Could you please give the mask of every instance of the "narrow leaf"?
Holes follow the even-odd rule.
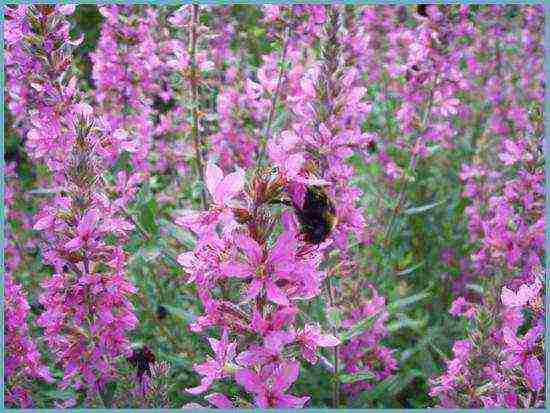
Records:
[[[327,314],[327,318],[329,323],[331,327],[338,328],[340,327],[341,323],[341,314],[339,309],[335,307],[332,307],[328,309]]]
[[[424,321],[412,319],[404,315],[402,315],[399,320],[391,322],[387,326],[389,332],[394,332],[403,328],[410,328],[414,330],[419,328],[424,325]]]
[[[363,333],[372,327],[373,324],[376,319],[376,314],[361,321],[352,327],[347,331],[341,334],[339,338],[342,343],[354,337]]]
[[[339,376],[339,379],[341,383],[352,383],[363,380],[370,380],[375,378],[374,374],[370,372],[358,372],[360,373],[350,374],[343,374]]]
[[[443,203],[445,201],[439,201],[439,202],[428,204],[423,206],[415,207],[410,208],[404,211],[405,214],[410,215],[421,213],[429,210]]]
[[[403,298],[393,302],[388,305],[388,309],[390,312],[399,309],[401,309],[431,296],[431,293],[427,292],[421,292],[408,297]]]
[[[484,295],[484,287],[478,284],[466,284],[466,288],[467,288],[480,294],[480,295]]]
[[[402,271],[396,273],[396,275],[402,276],[403,275],[407,275],[413,272],[420,267],[425,263],[423,262],[417,264]]]

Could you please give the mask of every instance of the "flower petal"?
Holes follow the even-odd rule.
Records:
[[[544,385],[544,373],[541,365],[539,361],[535,356],[531,356],[524,364],[524,372],[527,379],[529,385],[534,391],[538,391],[542,389]]]
[[[332,335],[330,334],[320,334],[317,340],[316,344],[321,347],[332,347],[336,346],[340,344],[340,340]]]
[[[201,394],[209,388],[213,381],[214,380],[210,377],[207,376],[202,378],[201,383],[200,385],[192,388],[186,388],[185,390],[189,393],[195,395]]]
[[[298,362],[289,362],[279,366],[274,373],[272,389],[282,393],[288,389],[297,379],[299,374],[300,366]]]
[[[218,166],[213,163],[208,163],[206,168],[205,179],[207,188],[213,197],[215,196],[216,190],[223,179],[223,172]]]
[[[214,393],[205,397],[205,398],[209,403],[218,408],[223,409],[230,409],[234,408],[234,406],[228,397],[220,393]]]
[[[268,280],[266,283],[267,298],[271,301],[276,303],[282,306],[289,306],[290,304],[289,300],[280,288],[276,286],[272,280]]]
[[[246,391],[256,394],[261,394],[265,392],[264,384],[261,378],[257,374],[252,371],[248,369],[240,369],[235,374],[235,381],[244,387]]]
[[[239,194],[243,190],[244,186],[244,179],[245,173],[243,169],[239,168],[238,167],[237,171],[227,175],[217,187],[214,196],[216,203],[224,204],[232,198]]]

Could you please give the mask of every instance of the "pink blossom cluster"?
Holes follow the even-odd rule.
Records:
[[[358,187],[348,184],[355,170],[347,161],[354,152],[367,142],[368,136],[362,133],[360,121],[369,111],[369,105],[362,101],[367,90],[358,85],[359,71],[350,65],[351,57],[341,36],[342,15],[338,8],[327,9],[323,6],[315,6],[316,13],[311,13],[310,20],[315,19],[315,24],[324,23],[324,31],[320,37],[322,52],[302,67],[298,66],[293,69],[298,85],[286,96],[286,100],[291,106],[293,117],[289,128],[283,131],[278,138],[269,142],[269,154],[274,163],[288,170],[289,175],[294,173],[291,168],[297,169],[305,167],[308,161],[314,163],[316,171],[322,179],[331,184],[326,190],[335,203],[338,223],[334,230],[335,245],[342,250],[346,249],[349,235],[353,234],[358,240],[363,241],[364,218],[357,205],[361,192]]]
[[[290,109],[291,115],[282,132],[267,142],[268,156],[286,177],[294,181],[291,191],[297,204],[301,205],[306,185],[323,185],[336,208],[337,223],[331,235],[334,243],[330,248],[339,250],[342,263],[338,276],[349,275],[352,259],[347,254],[351,234],[361,243],[365,240],[365,220],[360,204],[362,190],[350,183],[356,171],[349,161],[354,154],[362,154],[376,138],[373,134],[363,133],[362,122],[371,109],[371,104],[365,102],[367,90],[357,65],[362,53],[360,45],[367,35],[360,31],[359,16],[338,6],[293,6],[285,20],[290,27],[287,52],[290,67],[285,77],[281,97]],[[383,365],[387,361],[390,368],[375,379],[384,379],[395,367],[395,362],[391,357],[391,352],[378,346],[378,342],[383,336],[369,331],[351,339],[350,343],[342,347],[339,356],[344,364],[344,371],[356,373],[368,367],[361,361],[364,343],[372,342],[373,359],[379,356]],[[344,391],[352,395],[372,386],[367,380],[360,380],[342,387]],[[300,50],[319,44],[320,53],[304,57]],[[383,312],[384,299],[371,302],[370,311]],[[344,291],[334,290],[338,300],[344,303],[349,298]],[[346,328],[363,320],[359,313],[347,321]],[[269,19],[274,19],[276,14],[273,9],[269,9]],[[272,86],[276,78],[276,72],[272,71]],[[282,16],[282,8],[277,8],[278,18]],[[385,319],[379,324],[382,330]]]
[[[49,370],[43,363],[35,341],[31,336],[28,323],[30,307],[23,287],[17,280],[17,276],[22,267],[25,257],[23,248],[29,247],[28,242],[22,245],[21,240],[10,228],[10,223],[15,220],[25,228],[29,226],[29,216],[15,207],[15,203],[20,195],[18,185],[15,179],[15,162],[6,166],[6,181],[4,202],[6,222],[5,238],[5,260],[4,295],[5,299],[4,330],[6,356],[5,361],[5,378],[7,383],[6,404],[26,408],[33,407],[32,390],[30,382],[34,379],[40,379],[49,382],[54,382]]]
[[[135,288],[125,274],[125,253],[121,247],[134,226],[122,216],[121,209],[124,205],[124,199],[111,201],[102,189],[100,172],[108,158],[102,158],[100,149],[104,130],[95,127],[92,109],[87,105],[80,104],[72,122],[76,140],[71,152],[65,159],[62,184],[67,195],[58,195],[51,201],[43,204],[36,218],[34,229],[40,231],[43,242],[42,253],[45,262],[53,266],[54,274],[42,282],[43,292],[39,299],[45,310],[36,321],[44,330],[44,338],[57,360],[63,365],[64,375],[58,386],[65,388],[72,384],[76,388],[84,387],[90,390],[89,398],[116,376],[115,363],[119,356],[127,354],[130,348],[126,334],[135,327],[137,322],[129,296],[135,292]],[[116,237],[117,243],[109,242],[107,237]]]
[[[468,5],[454,11],[451,6],[443,8],[434,5],[425,7],[425,11],[419,11],[419,7],[412,8],[385,6],[368,6],[361,11],[362,31],[366,50],[358,56],[358,65],[364,67],[368,74],[367,84],[378,87],[372,103],[383,107],[384,123],[381,127],[384,133],[377,132],[377,153],[364,152],[366,161],[379,163],[385,177],[380,183],[393,193],[398,190],[396,186],[403,179],[404,169],[398,165],[398,160],[404,153],[413,155],[410,164],[410,169],[414,170],[419,159],[430,157],[437,148],[451,150],[456,148],[456,141],[459,134],[455,119],[466,119],[469,110],[458,97],[476,87],[460,68],[460,61],[468,56],[472,47],[462,39],[473,34],[473,25],[468,16]],[[387,105],[396,100],[396,107],[389,112]],[[414,26],[409,23],[412,18]]]
[[[212,146],[210,151],[218,156],[220,165],[227,169],[235,165],[243,167],[252,167],[254,163],[254,156],[257,152],[259,142],[255,136],[260,130],[259,126],[265,118],[270,105],[268,99],[263,96],[265,91],[262,85],[248,78],[244,81],[231,71],[227,70],[224,75],[224,81],[217,99],[217,113],[219,130],[208,138]]]
[[[26,106],[25,113],[31,113],[31,128],[27,134],[29,151],[34,159],[44,157],[55,179],[54,198],[42,203],[33,228],[40,233],[44,263],[53,266],[54,274],[43,281],[40,302],[45,308],[36,321],[44,330],[44,339],[56,359],[64,370],[64,377],[59,384],[63,389],[71,384],[97,391],[116,374],[113,369],[116,358],[127,351],[128,343],[126,333],[135,327],[137,321],[128,298],[135,290],[124,272],[125,254],[121,247],[107,243],[107,235],[116,237],[122,243],[133,226],[120,217],[120,202],[111,202],[101,190],[101,173],[109,156],[108,147],[113,143],[104,133],[106,128],[94,116],[92,108],[87,104],[79,103],[75,77],[64,85],[71,62],[70,48],[65,45],[76,45],[68,37],[68,23],[65,16],[74,10],[74,6],[21,6],[10,10],[8,55],[23,63],[38,60],[43,70],[32,72],[48,74],[31,80],[24,76],[16,79],[26,91],[32,89],[39,93],[32,99],[16,101]]]
[[[43,293],[39,299],[45,310],[38,319],[38,325],[44,328],[44,337],[50,348],[64,368],[64,378],[59,384],[63,389],[72,384],[78,389],[82,386],[96,391],[115,376],[114,363],[117,357],[127,354],[129,345],[126,334],[136,326],[137,320],[128,297],[136,291],[133,285],[128,281],[124,270],[125,254],[121,248],[108,245],[104,239],[106,234],[113,234],[123,238],[130,225],[122,220],[112,217],[109,203],[102,199],[96,199],[85,209],[79,209],[74,200],[67,197],[58,197],[54,205],[49,205],[42,210],[34,228],[41,231],[48,244],[43,255],[55,268],[55,273],[42,282]]]
[[[230,13],[230,8],[216,7],[213,13],[214,19],[209,28],[209,33],[211,37],[206,45],[212,54],[211,59],[214,64],[214,68],[209,78],[209,84],[219,90],[212,115],[215,119],[216,129],[207,138],[210,145],[209,151],[218,158],[217,162],[225,170],[231,170],[234,166],[247,167],[253,167],[258,148],[259,141],[257,137],[261,132],[261,127],[267,118],[270,105],[266,93],[269,93],[262,84],[254,79],[252,73],[239,68],[240,62],[247,58],[244,47],[235,52],[229,47],[231,42],[238,39],[238,22]],[[262,72],[261,67],[258,71],[258,78]]]
[[[216,357],[194,368],[202,377],[200,386],[188,389],[191,394],[202,394],[217,380],[232,378],[253,396],[255,407],[303,407],[309,397],[299,397],[286,393],[299,374],[300,364],[292,348],[297,350],[306,361],[316,364],[318,347],[336,346],[339,341],[335,337],[322,333],[318,326],[307,323],[300,327],[297,322],[297,302],[318,296],[325,273],[318,268],[322,258],[322,252],[305,244],[300,239],[295,219],[289,212],[283,213],[283,232],[277,235],[273,232],[275,222],[267,205],[287,184],[280,175],[262,174],[253,179],[245,192],[244,170],[238,170],[224,176],[222,170],[214,164],[208,164],[206,172],[206,183],[214,202],[208,211],[186,215],[177,221],[180,225],[193,229],[198,237],[195,250],[181,254],[177,261],[186,269],[187,281],[196,285],[205,311],[190,327],[193,332],[207,332],[214,328],[222,332],[221,340],[208,338]],[[216,407],[228,407],[234,404],[225,396],[214,394],[206,397]],[[230,334],[236,336],[236,341],[229,341]]]
[[[301,408],[309,405],[311,394],[300,394],[296,385],[301,372],[319,363],[332,375],[334,408],[341,404],[341,390],[349,403],[391,376],[399,377],[396,352],[387,346],[389,314],[385,294],[409,289],[407,277],[424,282],[410,262],[432,254],[442,259],[426,272],[438,276],[439,264],[458,270],[458,277],[439,274],[453,300],[448,313],[463,320],[441,317],[454,326],[467,325],[442,373],[430,381],[432,402],[443,408],[541,407],[544,400],[544,312],[543,308],[544,198],[542,98],[544,94],[542,6],[525,7],[416,5],[410,6],[268,5],[251,13],[236,6],[185,5],[180,8],[109,4],[98,8],[103,18],[97,49],[91,54],[93,89],[84,94],[72,70],[74,49],[83,41],[69,36],[73,5],[24,5],[6,8],[5,35],[7,102],[17,132],[35,170],[37,190],[21,193],[15,163],[6,164],[6,248],[6,395],[9,405],[33,408],[34,388],[41,381],[78,392],[59,407],[103,402],[107,384],[129,378],[120,371],[120,362],[137,366],[139,386],[123,395],[145,399],[168,374],[167,364],[153,366],[156,357],[148,347],[144,361],[131,351],[130,336],[139,323],[131,299],[138,293],[128,274],[140,233],[149,248],[173,247],[178,240],[195,246],[176,257],[179,268],[160,267],[154,274],[184,273],[165,282],[185,281],[203,306],[188,328],[208,340],[212,352],[193,367],[200,379],[185,390],[217,408]],[[432,195],[439,197],[450,182],[453,202],[461,196],[468,227],[455,228],[467,242],[448,239],[434,254],[415,240],[426,212],[443,215],[447,200],[425,201]],[[156,203],[178,214],[182,192],[202,188],[203,209],[178,215],[174,232],[162,227],[153,237],[127,211],[140,208],[135,196],[144,182],[153,189]],[[319,244],[309,243],[304,222],[305,197],[313,189],[325,192],[335,210],[335,220],[324,211],[330,235]],[[325,304],[330,335],[304,308],[318,299]],[[261,9],[263,24],[250,30],[241,16],[258,16]],[[243,390],[238,397],[218,392],[228,384]],[[29,304],[37,294],[42,307],[32,319]],[[162,334],[176,317],[155,320]],[[42,363],[41,349],[62,377]],[[44,331],[39,341],[33,337],[32,321]],[[434,177],[446,179],[443,185],[431,188]],[[40,253],[36,259],[28,253],[38,245]],[[260,44],[269,51],[248,50]],[[418,200],[429,205],[413,209]]]
[[[214,7],[208,6],[198,6],[197,15],[209,14],[208,25],[198,22],[193,23],[193,6],[185,5],[180,8],[168,18],[169,28],[176,31],[176,38],[167,42],[171,49],[168,54],[171,58],[167,62],[169,72],[180,74],[184,82],[177,88],[181,101],[186,103],[184,110],[191,110],[193,104],[198,104],[198,132],[201,136],[201,151],[205,151],[205,145],[209,144],[209,151],[217,155],[220,164],[229,166],[246,164],[232,159],[228,150],[243,142],[237,135],[239,128],[234,125],[229,125],[224,120],[229,114],[231,105],[237,102],[227,102],[225,89],[231,89],[236,79],[236,58],[229,46],[235,35],[234,19],[230,14],[232,8],[223,6]],[[194,103],[190,91],[192,84],[192,57],[198,69],[196,73],[200,100]],[[197,37],[194,54],[189,48],[189,41],[194,30]],[[239,154],[249,153],[244,146],[239,146]],[[189,134],[191,126],[188,122],[184,131]]]
[[[375,383],[382,381],[397,370],[397,362],[393,354],[393,350],[381,345],[380,341],[389,335],[385,323],[390,316],[385,308],[385,299],[379,295],[371,285],[372,297],[358,308],[351,310],[350,317],[342,322],[342,327],[351,331],[363,322],[369,322],[369,327],[340,348],[339,353],[343,365],[341,370],[350,375],[363,373],[374,376],[368,380],[359,380],[353,383],[344,384],[341,389],[352,397],[356,397],[364,391],[373,389]]]
[[[132,177],[126,177],[124,170],[119,171],[120,179],[127,179],[134,185],[144,181],[152,173],[176,175],[186,173],[191,145],[181,138],[181,134],[188,133],[190,128],[185,107],[176,103],[187,96],[180,96],[169,77],[181,67],[175,67],[176,60],[185,47],[171,36],[166,10],[140,6],[109,5],[100,7],[100,13],[105,17],[97,48],[91,56],[95,89],[91,92],[98,107],[98,112],[112,137],[112,145],[108,147],[111,164],[116,160],[125,159],[124,153],[129,154],[128,161],[133,167]],[[166,194],[159,194],[159,202],[173,201],[174,197]]]
[[[27,232],[32,229],[33,221],[33,215],[19,207],[22,204],[29,204],[29,199],[24,196],[21,186],[17,179],[17,162],[10,162],[5,165],[4,208],[4,214],[6,222],[4,234],[5,243],[4,252],[5,267],[11,271],[24,266],[26,252],[35,248],[37,242],[35,238],[27,235]],[[16,223],[19,227],[19,231],[13,231],[11,227],[12,222]]]
[[[4,279],[4,294],[6,298],[5,304],[4,329],[6,347],[5,376],[7,383],[6,401],[8,405],[13,405],[23,408],[33,408],[32,391],[29,387],[31,379],[37,378],[49,382],[54,381],[48,368],[43,363],[35,342],[30,336],[28,321],[30,307],[21,285],[15,281],[11,273],[6,271]]]
[[[473,408],[490,408],[501,407],[516,408],[541,407],[544,403],[544,312],[542,302],[542,284],[540,278],[531,284],[523,284],[515,291],[503,286],[499,301],[500,313],[496,314],[502,324],[499,330],[486,332],[478,335],[479,325],[469,339],[455,341],[453,348],[453,358],[447,362],[447,371],[432,382],[431,395],[438,398],[440,406],[444,408],[466,407]],[[474,318],[478,320],[483,317],[484,308],[474,305],[472,309]],[[532,312],[532,320],[528,321],[524,315]]]
[[[112,160],[117,159],[121,150],[131,152],[132,162],[137,171],[147,172],[149,168],[148,156],[152,146],[153,137],[152,108],[152,95],[161,94],[157,73],[162,70],[162,60],[156,55],[157,44],[153,30],[157,25],[157,12],[151,8],[147,8],[142,11],[134,11],[135,6],[112,5],[99,8],[106,20],[102,26],[100,39],[96,50],[91,56],[93,64],[93,79],[95,87],[95,99],[100,109],[99,111],[109,126],[117,142],[112,148]]]
[[[454,359],[449,361],[446,373],[435,380],[430,394],[438,397],[443,407],[533,407],[543,404],[544,372],[544,355],[543,351],[544,317],[542,306],[542,288],[540,277],[544,252],[544,177],[542,147],[543,132],[539,117],[542,112],[543,89],[541,84],[543,53],[541,29],[543,20],[542,8],[530,7],[525,9],[518,26],[505,41],[509,45],[522,45],[526,55],[506,55],[503,50],[494,73],[485,84],[491,108],[487,121],[488,130],[477,143],[480,147],[472,165],[463,165],[461,178],[464,182],[463,196],[472,201],[465,211],[469,221],[470,242],[475,246],[471,259],[471,272],[479,283],[490,289],[482,299],[470,302],[464,297],[457,297],[451,309],[451,314],[467,316],[476,328],[468,340],[456,341],[454,348]],[[501,33],[503,19],[497,19],[506,10],[495,6],[487,17],[489,34]],[[478,65],[474,76],[480,75],[484,70]],[[524,110],[525,106],[538,108],[529,113]],[[464,399],[474,391],[477,396]],[[470,67],[476,67],[476,62],[472,60]],[[494,318],[487,317],[487,312],[492,313]],[[482,345],[483,338],[488,344]]]
[[[485,331],[483,336],[496,350],[489,352],[492,356],[479,375],[480,362],[475,360],[488,352],[473,345],[471,340],[456,341],[454,348],[455,358],[449,362],[447,372],[435,382],[430,394],[438,396],[442,407],[531,407],[539,405],[543,400],[544,373],[543,369],[544,359],[544,318],[540,277],[542,262],[544,238],[543,195],[542,182],[544,178],[541,162],[533,175],[526,170],[519,171],[518,178],[511,179],[492,189],[501,196],[486,196],[487,192],[478,192],[470,209],[470,227],[474,240],[480,241],[480,246],[472,256],[473,268],[481,279],[494,278],[505,284],[501,293],[501,305],[497,306],[496,324]],[[455,315],[463,315],[477,323],[488,299],[483,297],[482,303],[471,302],[461,296],[454,301],[450,312]],[[467,402],[463,398],[468,388],[474,388],[483,382],[489,382],[493,386],[482,395]],[[475,187],[474,179],[490,178],[484,174],[472,174],[468,176],[470,191]],[[525,318],[526,309],[533,313],[532,322]],[[488,208],[476,209],[482,206],[484,198]],[[523,327],[528,325],[528,331],[521,333]],[[468,172],[477,172],[473,167]],[[479,211],[487,211],[481,216]],[[502,178],[501,174],[492,174]]]
[[[74,6],[20,6],[6,9],[5,35],[6,43],[6,82],[9,90],[8,97],[8,104],[24,139],[27,152],[32,160],[43,160],[53,172],[61,169],[66,148],[72,145],[73,136],[63,131],[61,120],[72,104],[77,85],[77,78],[70,77],[71,50],[80,43],[82,39],[72,40],[69,36],[69,24],[64,17],[74,12]]]

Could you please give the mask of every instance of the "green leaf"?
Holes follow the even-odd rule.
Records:
[[[442,360],[448,360],[451,358],[446,354],[435,344],[431,338],[428,341],[428,345],[434,350],[441,359]]]
[[[396,275],[402,276],[403,275],[407,275],[413,272],[424,264],[424,262],[421,262],[417,264],[402,271],[396,273]]]
[[[104,405],[107,408],[111,408],[112,406],[113,399],[117,385],[117,383],[115,382],[109,382],[99,392]]]
[[[155,219],[158,213],[157,208],[156,200],[153,198],[151,198],[141,206],[139,218],[141,224],[148,233],[154,236],[157,236],[159,227],[158,226]]]
[[[370,372],[358,372],[360,373],[350,374],[343,374],[339,376],[339,381],[342,383],[352,383],[363,380],[370,380],[375,378],[374,374]]]
[[[191,195],[194,199],[198,199],[197,200],[201,198],[203,190],[205,190],[205,187],[202,182],[198,181],[197,181],[192,184],[191,185]]]
[[[266,32],[266,29],[262,27],[253,27],[252,30],[252,32],[255,37],[259,37],[263,36]]]
[[[466,288],[467,288],[478,293],[482,295],[484,295],[484,287],[478,284],[466,284]]]
[[[169,362],[174,369],[186,369],[191,368],[193,364],[188,361],[181,356],[180,355],[176,355],[172,353],[167,353],[163,352],[162,354],[162,358]]]
[[[454,208],[454,213],[457,218],[461,218],[463,213],[465,209],[471,202],[469,199],[465,198],[460,198],[458,202],[456,204]]]
[[[391,322],[387,324],[387,328],[389,332],[394,332],[403,328],[409,328],[415,330],[421,328],[425,324],[425,320],[416,320],[410,318],[404,314],[400,314],[400,316],[398,320]]]
[[[405,298],[397,300],[393,302],[388,305],[388,310],[391,312],[405,307],[415,303],[431,296],[431,293],[427,292],[421,292]]]
[[[476,388],[475,392],[477,396],[481,396],[488,392],[497,386],[492,382],[488,382]]]
[[[339,336],[340,341],[343,343],[348,340],[354,337],[363,333],[372,327],[373,324],[377,317],[376,315],[373,315],[361,321]]]
[[[440,201],[438,202],[429,204],[422,206],[410,208],[404,211],[405,214],[410,215],[421,213],[429,210],[443,203],[445,201]]]
[[[403,376],[399,377],[391,383],[387,390],[388,390],[389,395],[393,396],[398,394],[416,378],[419,377],[425,377],[421,370],[417,369],[411,369]]]
[[[285,112],[284,112],[277,116],[277,118],[273,121],[272,125],[273,129],[280,129],[284,125],[288,118],[288,114]]]
[[[428,147],[428,152],[429,150],[430,155],[433,155],[438,152],[442,150],[441,146],[439,145],[433,145],[435,146]]]
[[[327,314],[327,318],[329,322],[330,326],[334,327],[335,328],[339,328],[341,325],[341,313],[339,309],[335,307],[332,307],[328,309]]]
[[[168,310],[169,314],[178,318],[187,324],[188,324],[195,321],[196,317],[191,311],[185,310],[178,307],[171,306],[169,305],[163,304],[164,307]]]
[[[412,369],[402,376],[396,375],[389,376],[385,379],[377,384],[374,388],[367,390],[360,395],[355,402],[353,406],[360,406],[362,407],[367,403],[384,398],[385,399],[394,397],[399,393],[417,377],[425,377],[421,370],[416,369]]]
[[[357,402],[358,402],[362,405],[366,402],[378,399],[383,395],[387,394],[387,390],[393,382],[397,380],[397,376],[393,375],[387,377],[376,385],[375,387],[362,393],[358,398]]]
[[[60,390],[61,389],[49,390],[45,391],[41,394],[43,394],[45,398],[58,401],[64,401],[76,397],[76,393],[73,389],[67,388],[68,389]]]
[[[156,259],[161,255],[161,251],[160,250],[157,246],[148,244],[142,247],[131,257],[131,261],[141,258],[142,259],[146,262],[148,262],[152,261]]]

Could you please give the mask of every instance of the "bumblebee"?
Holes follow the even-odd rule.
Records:
[[[169,313],[168,309],[164,306],[163,305],[159,305],[157,306],[156,315],[159,320],[162,320],[166,318],[169,314]]]
[[[307,188],[303,205],[301,208],[293,202],[293,206],[297,217],[301,227],[301,232],[304,234],[306,242],[313,244],[320,244],[327,238],[337,222],[335,206],[321,186],[312,186]]]
[[[428,17],[427,10],[427,4],[421,4],[417,5],[417,13],[422,16],[424,17]]]
[[[151,376],[151,372],[150,365],[156,361],[156,358],[153,352],[147,346],[143,346],[138,348],[133,349],[132,355],[126,359],[132,365],[137,368],[137,378],[141,381],[144,374]]]
[[[369,141],[367,145],[367,150],[369,154],[373,154],[377,152],[377,146],[376,142],[372,141]]]

